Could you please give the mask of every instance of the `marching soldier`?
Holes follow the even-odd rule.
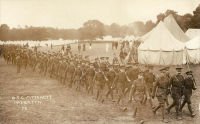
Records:
[[[110,64],[109,59],[109,57],[105,57],[106,61],[105,59],[105,62],[107,66],[107,68]],[[108,71],[108,70],[107,69],[107,71]]]
[[[20,50],[17,54],[16,59],[17,69],[17,73],[20,73],[22,64],[22,56]]]
[[[114,65],[115,64],[119,64],[119,62],[118,58],[114,52],[113,57],[114,55],[112,63]]]
[[[86,51],[86,45],[87,44],[83,43],[83,51]]]
[[[147,86],[148,93],[151,95],[152,95],[153,85],[153,84],[155,81],[155,76],[153,72],[152,73],[153,67],[154,66],[148,66],[146,71],[144,73],[144,79]],[[150,98],[150,102],[152,108],[153,106],[152,101]],[[144,103],[146,103],[147,98],[146,97]]]
[[[113,88],[111,88],[112,86],[112,84],[116,76],[116,72],[114,70],[112,65],[109,66],[109,71],[107,72],[107,76],[108,80],[106,84],[107,84],[108,92],[107,90],[106,97],[108,97],[110,95],[113,100]]]
[[[86,75],[86,81],[88,85],[87,91],[88,91],[89,94],[91,92],[93,95],[93,90],[94,84],[93,79],[95,75],[95,71],[94,68],[93,63],[90,63],[90,67],[89,67],[84,75],[85,77]]]
[[[80,88],[82,85],[81,78],[83,74],[83,73],[80,63],[77,65],[77,69],[76,67],[73,77],[73,81],[76,86],[76,90],[80,91],[81,88]]]
[[[162,114],[162,118],[164,123],[165,121],[167,124],[168,120],[166,120],[165,115],[165,105],[167,97],[167,91],[168,93],[170,83],[169,82],[170,80],[166,73],[166,68],[161,68],[160,70],[161,74],[159,75],[157,80],[154,82],[152,94],[152,97],[154,100],[155,94],[158,100],[159,104],[155,109],[153,109],[154,114],[156,114],[157,110],[161,108]]]
[[[142,71],[140,71],[140,72],[137,79],[133,81],[133,83],[131,87],[130,94],[129,98],[130,97],[131,100],[133,98],[134,99],[136,103],[134,107],[134,110],[133,117],[136,117],[137,112],[141,109],[141,106],[145,97],[147,97],[149,100],[149,96],[145,81],[143,75]]]
[[[101,59],[100,67],[103,72],[105,73],[108,69],[107,70],[107,65],[105,59],[105,57],[101,57],[100,59]]]
[[[70,63],[66,69],[65,71],[65,75],[64,82],[66,81],[66,78],[69,84],[67,85],[71,88],[73,84],[73,76],[75,71],[75,67],[72,60],[71,62],[70,60]]]
[[[124,93],[124,92],[128,82],[130,82],[130,80],[127,75],[125,71],[125,67],[123,64],[120,68],[120,71],[116,76],[113,82],[112,88],[114,84],[115,85],[116,85],[118,96],[117,104],[118,103],[119,104],[121,100],[123,105]]]
[[[86,92],[89,86],[88,82],[86,80],[86,75],[84,75],[89,67],[89,65],[88,61],[84,60],[83,60],[81,68],[83,75],[82,73],[81,79],[81,83],[84,87],[85,85]]]
[[[82,44],[78,43],[78,51],[80,54],[81,50],[81,45]]]
[[[195,79],[194,81],[192,71],[187,71],[186,74],[187,75],[185,79],[183,84],[184,88],[183,92],[184,98],[183,102],[180,107],[180,111],[182,111],[183,108],[186,103],[187,103],[189,112],[190,112],[191,117],[194,117],[195,115],[195,113],[193,112],[191,104],[192,104],[191,99],[192,94],[192,90],[196,90],[195,83]]]
[[[177,73],[176,75],[172,76],[170,80],[171,90],[171,96],[173,100],[173,102],[167,109],[168,113],[170,113],[171,108],[175,107],[176,111],[176,118],[179,120],[183,118],[181,117],[179,109],[180,109],[181,101],[183,93],[183,87],[184,77],[181,73],[182,68],[181,67],[177,67],[176,69]]]
[[[96,99],[101,101],[103,103],[104,102],[103,95],[103,91],[105,84],[106,81],[108,80],[103,71],[102,72],[100,68],[98,68],[96,73],[94,77],[95,86],[97,91],[96,92]]]
[[[94,65],[95,70],[96,72],[98,68],[100,68],[99,58],[95,58],[95,61],[93,65]]]
[[[131,82],[132,82],[138,78],[139,72],[140,71],[139,67],[137,67],[136,63],[133,67],[133,63],[126,63],[128,64],[127,67],[126,73]],[[127,91],[128,93],[132,85],[132,83],[129,84],[131,85],[128,85],[126,89],[125,93],[126,95]],[[130,100],[129,102],[131,102]]]

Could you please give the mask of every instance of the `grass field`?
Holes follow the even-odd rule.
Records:
[[[37,72],[33,72],[29,69],[25,70],[23,68],[21,74],[16,74],[16,66],[9,64],[7,65],[4,60],[0,57],[0,124],[135,124],[139,123],[139,118],[143,118],[146,124],[161,124],[161,113],[162,112],[158,111],[156,116],[154,116],[151,110],[149,105],[142,107],[142,110],[136,118],[132,118],[133,111],[131,105],[127,103],[128,110],[124,112],[121,110],[121,106],[117,105],[115,101],[112,102],[111,99],[107,99],[103,104],[95,100],[94,96],[88,95],[85,91],[81,92],[77,92],[74,88],[70,89],[71,88],[64,87],[56,80],[42,75]],[[170,124],[199,124],[200,120],[200,75],[199,77],[200,69],[200,65],[189,65],[194,74],[197,84],[197,90],[193,92],[192,100],[193,104],[192,105],[194,109],[196,114],[195,118],[190,118],[188,114],[189,113],[186,106],[183,110],[183,120],[179,121],[175,120],[175,111],[176,110],[172,109],[172,113],[168,116],[169,118]],[[46,95],[51,95],[51,99],[47,101],[43,100],[41,104],[24,105],[27,107],[27,111],[23,109],[24,106],[15,104],[11,97],[16,96],[43,96]],[[87,45],[87,50],[82,54],[89,55],[93,57],[100,56],[108,56],[112,57],[113,52],[119,52],[119,50],[117,51],[112,50],[110,43],[108,51],[106,53],[106,44],[93,44],[91,49],[89,49],[89,45]],[[76,53],[78,52],[76,43],[72,47],[72,51]],[[62,46],[56,46],[51,51],[58,51]],[[45,51],[51,50],[51,49],[42,47],[38,50]],[[171,74],[175,73],[173,66],[170,70]],[[158,75],[158,67],[156,67],[154,71]],[[157,105],[157,100],[155,99],[153,103]],[[187,70],[187,66],[185,66],[184,72]],[[170,101],[171,104],[171,98]]]

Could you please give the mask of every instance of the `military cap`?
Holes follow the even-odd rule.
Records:
[[[109,59],[109,57],[105,57],[105,59]]]
[[[180,70],[184,68],[182,67],[176,67],[176,70]]]
[[[162,68],[158,70],[161,71],[161,72],[166,70],[166,67],[162,67]]]
[[[176,69],[179,73],[183,68],[181,67],[176,67]]]
[[[168,66],[164,68],[167,70],[169,70],[171,68]]]
[[[106,57],[100,57],[100,59],[104,59]]]
[[[191,71],[187,71],[186,74],[188,75],[192,75],[193,72]]]

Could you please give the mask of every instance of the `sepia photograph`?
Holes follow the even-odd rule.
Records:
[[[0,124],[166,124],[200,124],[200,0],[0,0]]]

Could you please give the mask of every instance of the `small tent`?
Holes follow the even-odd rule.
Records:
[[[186,48],[186,60],[188,63],[199,64],[200,62],[200,36],[196,37],[189,41],[185,44]]]
[[[184,43],[183,43],[179,41],[175,38],[174,37],[166,27],[162,21],[151,31],[151,35],[148,36],[144,43],[141,44],[138,49],[138,62],[142,64],[161,65],[178,65],[183,64],[184,56],[183,58],[184,50]]]
[[[186,42],[189,41],[189,37],[185,34],[177,23],[173,16],[174,15],[169,14],[171,15],[167,16],[164,20],[164,23],[167,28],[172,34],[176,39],[182,42]]]
[[[192,39],[198,36],[200,36],[200,29],[189,29],[186,31],[186,35]]]

